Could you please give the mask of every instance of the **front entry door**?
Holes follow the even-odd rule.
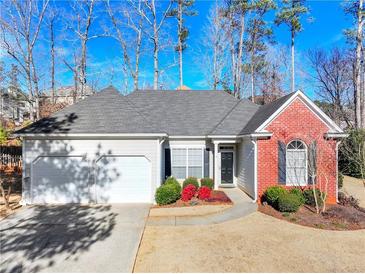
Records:
[[[233,184],[233,152],[221,152],[221,184]]]

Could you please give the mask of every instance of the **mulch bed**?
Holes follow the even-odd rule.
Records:
[[[223,191],[214,190],[211,192],[211,196],[209,199],[205,200],[201,200],[195,197],[193,198],[189,201],[185,202],[180,199],[174,203],[166,205],[157,205],[153,206],[156,208],[183,207],[199,206],[204,205],[229,205],[233,203],[230,199]]]
[[[348,205],[328,205],[325,212],[320,214],[316,214],[315,209],[305,205],[300,207],[297,213],[282,213],[276,210],[269,205],[259,205],[258,210],[263,213],[271,216],[297,224],[321,229],[332,230],[352,230],[365,229],[365,209],[361,208],[356,208],[352,206]]]

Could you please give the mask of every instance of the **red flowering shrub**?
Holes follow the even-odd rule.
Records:
[[[204,186],[200,188],[198,192],[198,198],[202,200],[206,200],[206,199],[210,198],[211,193],[211,189],[209,188],[210,187]]]
[[[194,185],[190,184],[186,186],[183,190],[181,195],[181,199],[184,201],[188,201],[192,199],[196,192],[196,187]]]

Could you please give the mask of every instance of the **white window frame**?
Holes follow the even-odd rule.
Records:
[[[204,154],[205,146],[203,145],[188,145],[190,146],[182,145],[171,145],[170,147],[171,171],[173,168],[172,161],[173,163],[173,149],[185,149],[186,157],[186,163],[184,167],[186,168],[186,171],[185,178],[175,178],[178,179],[185,179],[189,177],[189,161],[188,150],[191,149],[201,149],[201,166],[202,170],[201,177],[197,179],[204,178]],[[179,167],[183,167],[181,166],[176,166]],[[194,167],[198,167],[196,166],[191,166]]]
[[[293,139],[295,140],[291,140],[286,146],[286,185],[289,186],[306,186],[308,183],[308,148],[305,142],[299,139]],[[305,181],[304,183],[300,182],[289,182],[288,179],[288,152],[289,150],[296,151],[304,151],[305,153]],[[296,142],[295,141],[303,143],[304,149],[288,149],[288,147],[292,142]]]

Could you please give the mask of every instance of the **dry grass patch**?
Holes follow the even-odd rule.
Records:
[[[349,231],[327,231],[297,225],[287,222],[256,212],[244,218],[216,225],[203,226],[153,227],[147,225],[136,260],[135,271],[140,272],[362,272],[365,268],[365,261],[363,257],[365,250],[365,230]]]

